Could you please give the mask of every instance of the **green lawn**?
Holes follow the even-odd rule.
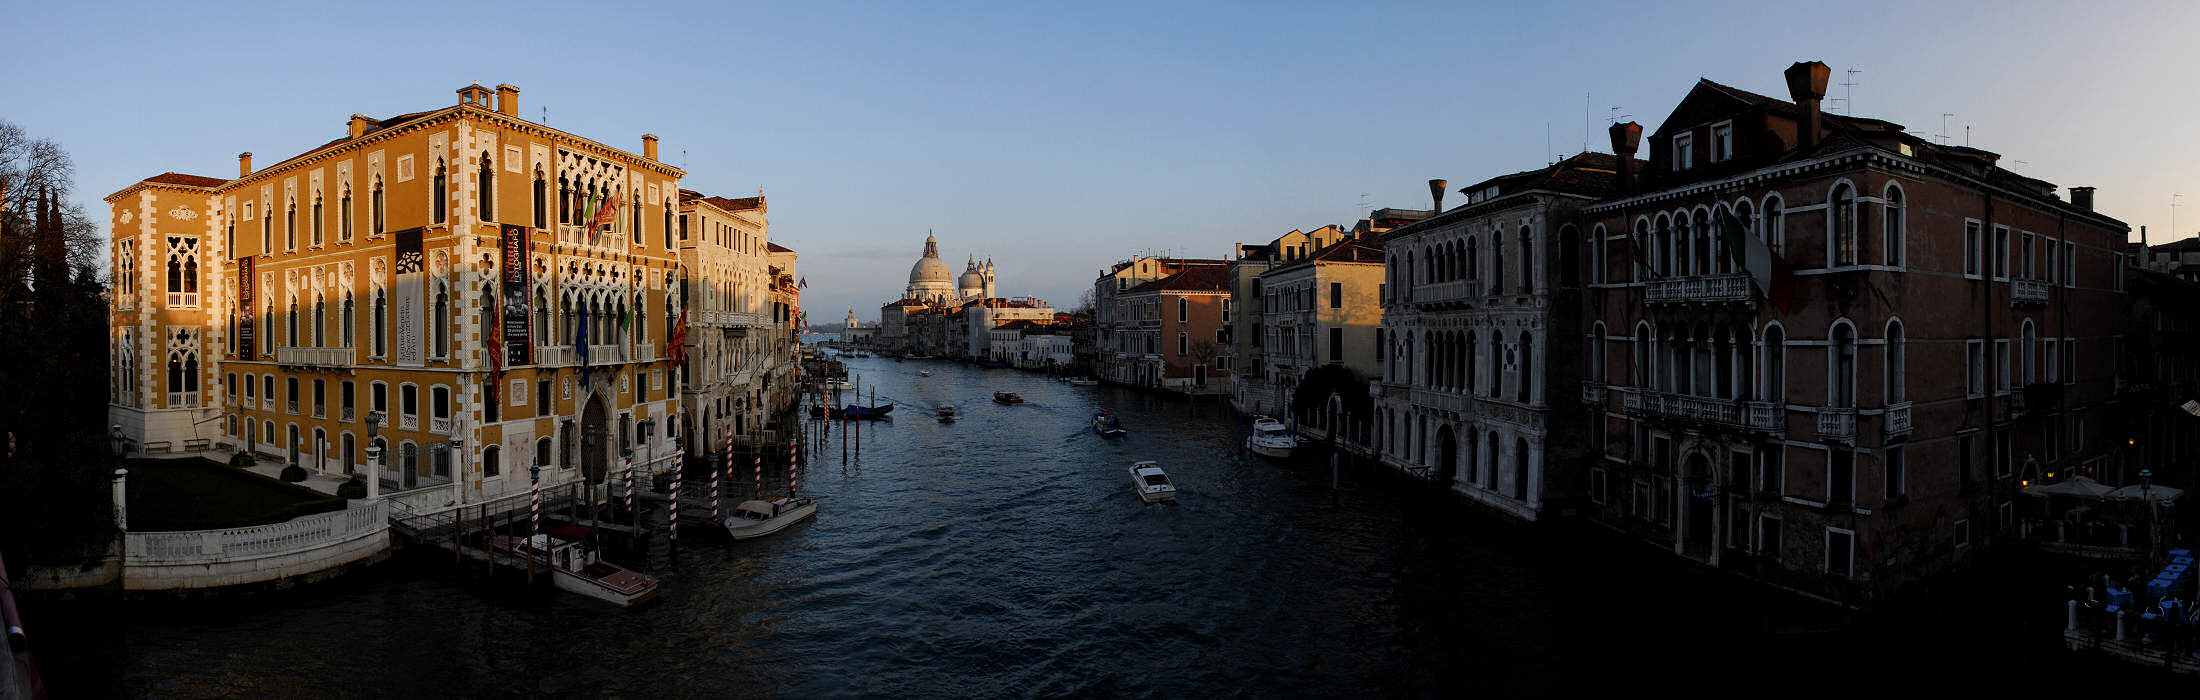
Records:
[[[128,466],[127,505],[129,528],[134,531],[159,531],[217,529],[281,522],[303,515],[344,509],[346,500],[202,459],[184,460],[135,460]]]

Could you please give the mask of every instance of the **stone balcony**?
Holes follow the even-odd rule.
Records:
[[[1607,389],[1606,385],[1584,382],[1582,386],[1581,400],[1585,405],[1598,406],[1605,404]]]
[[[1621,388],[1623,409],[1653,416],[1706,423],[1775,434],[1782,432],[1781,419],[1783,412],[1779,405],[1771,402],[1741,401],[1728,398],[1705,397]]]
[[[1856,432],[1856,413],[1854,408],[1827,408],[1821,408],[1817,416],[1817,432],[1821,440],[1829,440],[1845,442],[1854,440]]]
[[[1646,302],[1660,304],[1749,302],[1756,298],[1751,281],[1747,273],[1732,273],[1719,275],[1681,277],[1649,280],[1646,285]]]
[[[1472,402],[1472,398],[1463,394],[1416,387],[1411,390],[1411,399],[1414,404],[1422,407],[1459,413],[1466,413]]]
[[[575,356],[570,346],[558,345],[556,346],[535,346],[534,351],[534,365],[545,367],[565,366],[572,363]]]
[[[1471,298],[1471,283],[1464,280],[1421,285],[1415,292],[1412,301],[1416,303],[1429,304],[1465,302]]]
[[[353,349],[347,348],[278,347],[277,352],[278,364],[285,365],[315,367],[346,368],[353,366]]]
[[[1892,437],[1906,435],[1912,431],[1912,418],[1911,405],[1908,401],[1887,406],[1883,415],[1883,434],[1887,437]]]
[[[2011,302],[2012,306],[2024,304],[2043,304],[2047,302],[2051,285],[2043,281],[2037,280],[2016,279],[2011,281]]]

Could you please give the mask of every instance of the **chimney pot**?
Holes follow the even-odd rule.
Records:
[[[2078,208],[2088,211],[2094,211],[2094,199],[2095,187],[2070,187],[2071,203]]]
[[[1432,196],[1432,213],[1443,213],[1442,203],[1447,185],[1447,179],[1432,179],[1428,181],[1430,192]]]
[[[496,85],[496,111],[507,116],[518,117],[518,98],[519,88],[508,83]]]
[[[1830,76],[1830,68],[1821,61],[1796,62],[1784,72],[1792,100],[1800,107],[1803,113],[1802,123],[1798,125],[1797,152],[1808,152],[1814,148],[1821,130],[1822,116],[1820,103],[1824,96]]]
[[[658,161],[658,137],[652,134],[642,134],[643,150],[643,156],[647,159],[653,161]]]
[[[1630,122],[1612,124],[1608,129],[1612,150],[1616,160],[1618,185],[1621,192],[1631,191],[1635,154],[1639,151],[1642,129],[1640,123]]]
[[[252,153],[248,152],[239,153],[239,178],[248,176],[253,173],[252,166]]]
[[[349,138],[354,139],[360,138],[365,132],[371,120],[366,116],[359,114],[355,114],[350,117],[348,124],[348,132]]]

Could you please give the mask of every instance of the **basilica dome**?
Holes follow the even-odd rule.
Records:
[[[946,299],[955,293],[955,278],[950,268],[938,256],[935,238],[928,235],[923,256],[914,264],[910,272],[906,298]]]

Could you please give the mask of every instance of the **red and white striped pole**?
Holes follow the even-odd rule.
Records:
[[[791,440],[788,447],[789,466],[788,464],[789,494],[791,498],[795,495],[797,480],[797,444]]]
[[[725,441],[723,457],[723,464],[724,480],[730,485],[731,480],[735,477],[733,469],[733,459],[734,455],[732,449],[734,443],[732,435],[729,434]]]
[[[671,485],[668,523],[669,539],[676,541],[679,528],[679,517],[680,495],[682,480],[682,465],[684,458],[675,460],[674,471],[674,479]]]
[[[755,454],[753,469],[754,469],[755,481],[754,493],[756,498],[762,499],[761,451],[760,445]]]
[[[530,487],[531,491],[530,512],[530,535],[539,534],[540,504],[539,474],[540,466],[532,466],[530,470]]]
[[[711,521],[715,523],[722,522],[720,499],[721,494],[720,485],[721,480],[718,470],[710,470]]]
[[[635,487],[635,480],[634,471],[630,453],[624,457],[625,470],[625,484],[624,501],[626,508],[632,513],[634,508],[633,504]]]

